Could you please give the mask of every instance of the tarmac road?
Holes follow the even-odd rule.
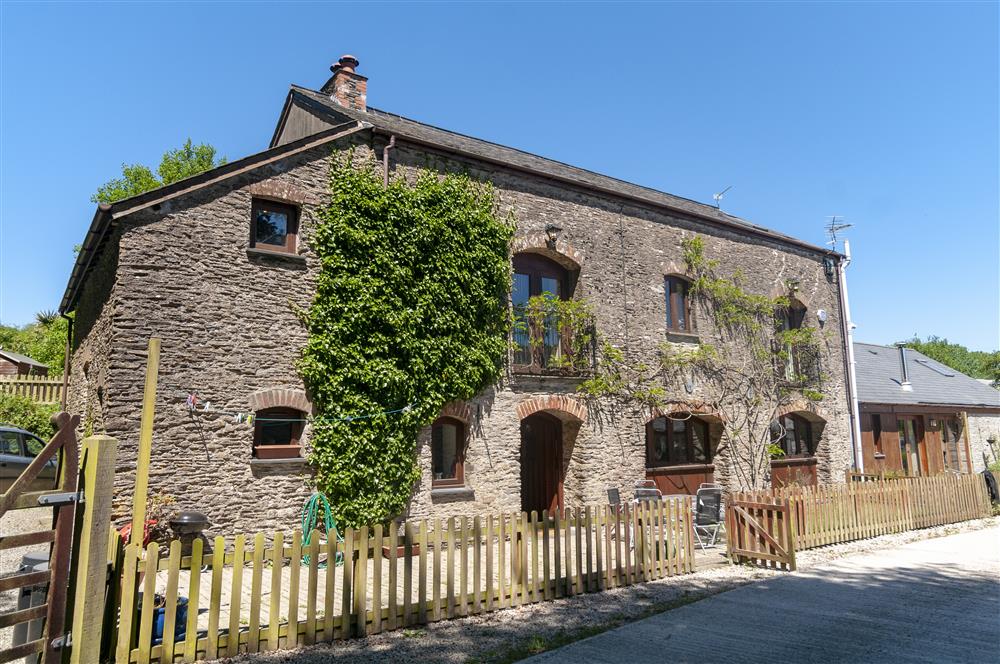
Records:
[[[850,557],[726,592],[601,634],[537,656],[527,661],[584,663],[589,662],[726,662],[981,662],[1000,660],[1000,527],[909,543],[896,549]]]

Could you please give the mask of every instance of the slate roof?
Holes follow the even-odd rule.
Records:
[[[371,107],[364,111],[343,107],[335,103],[325,94],[292,84],[282,115],[268,149],[169,185],[106,205],[98,206],[66,287],[59,311],[65,313],[73,309],[96,257],[102,252],[114,221],[148,205],[182,195],[240,173],[266,161],[337,138],[352,131],[372,130],[452,153],[527,171],[594,191],[608,193],[696,218],[717,226],[770,239],[820,255],[841,258],[840,254],[725,213],[713,206],[676,196],[501,145],[449,131]],[[279,146],[275,144],[290,105],[294,101],[314,112],[330,119],[330,129]],[[355,128],[347,130],[348,123]]]
[[[290,99],[300,102],[304,107],[337,120],[350,119],[367,123],[384,132],[500,164],[507,165],[576,184],[587,189],[600,190],[641,201],[659,207],[665,207],[757,235],[761,235],[826,255],[838,255],[828,249],[817,246],[728,214],[713,206],[642,186],[509,147],[443,129],[369,106],[366,111],[340,106],[323,93],[292,84]],[[281,127],[280,122],[272,140],[272,147]]]
[[[854,343],[858,400],[864,403],[911,405],[927,404],[993,408],[1000,409],[1000,391],[934,360],[913,349],[906,348],[907,365],[912,391],[903,391],[901,387],[901,366],[898,347],[861,343]]]
[[[44,368],[48,369],[48,366],[29,357],[9,350],[0,349],[0,356],[5,358],[12,362],[19,364],[25,364],[36,367]]]

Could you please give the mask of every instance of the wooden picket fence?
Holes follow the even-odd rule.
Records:
[[[189,555],[183,555],[180,541],[171,542],[161,555],[161,544],[151,543],[144,550],[133,544],[123,549],[115,567],[121,595],[108,602],[119,605],[117,626],[111,625],[115,662],[186,662],[348,638],[653,580],[694,571],[691,497],[641,503],[618,510],[605,505],[553,514],[517,513],[369,527],[344,530],[343,537],[324,540],[314,531],[306,546],[301,533],[239,536],[230,541],[217,536],[209,552],[201,540],[194,540]],[[155,604],[141,599],[162,596]],[[161,644],[157,633],[169,635]]]
[[[34,376],[30,375],[19,375],[17,376],[0,376],[0,393],[9,393],[28,397],[39,403],[59,403],[62,397],[63,387],[63,377]]]
[[[866,479],[837,485],[796,487],[732,494],[727,507],[727,522],[734,507],[748,503],[762,508],[757,513],[744,515],[743,520],[753,520],[752,524],[742,524],[727,534],[730,550],[738,551],[738,558],[768,565],[779,552],[775,547],[761,543],[765,535],[782,547],[787,543],[792,548],[784,553],[784,562],[794,568],[794,551],[986,517],[992,513],[983,477],[978,474],[959,475],[948,473],[936,476],[910,478],[906,481]],[[791,532],[786,541],[786,521],[776,513],[781,504],[786,504],[790,514]],[[754,544],[748,546],[745,539],[755,535]]]

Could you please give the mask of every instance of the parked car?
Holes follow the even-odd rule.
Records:
[[[0,493],[6,492],[44,447],[47,443],[30,432],[10,426],[0,425]],[[57,454],[46,463],[36,479],[31,484],[27,490],[38,491],[54,488],[57,474]]]

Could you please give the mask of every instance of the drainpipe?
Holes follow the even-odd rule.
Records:
[[[389,151],[395,148],[396,136],[391,134],[388,144],[383,149],[382,155],[384,180],[384,186],[388,187],[389,181]]]
[[[66,340],[64,360],[61,402],[61,409],[66,412],[68,393],[68,385],[71,363],[71,355],[73,327],[73,318],[64,313],[60,313],[61,317],[68,321],[67,336]]]
[[[851,264],[851,257],[849,241],[844,240],[844,258],[838,262],[839,299],[842,313],[841,318],[842,329],[846,344],[846,363],[851,432],[853,464],[860,474],[864,472],[864,461],[861,446],[861,440],[859,406],[857,395],[856,370],[856,364],[853,346],[853,330],[855,326],[851,320],[846,275],[846,268]]]

